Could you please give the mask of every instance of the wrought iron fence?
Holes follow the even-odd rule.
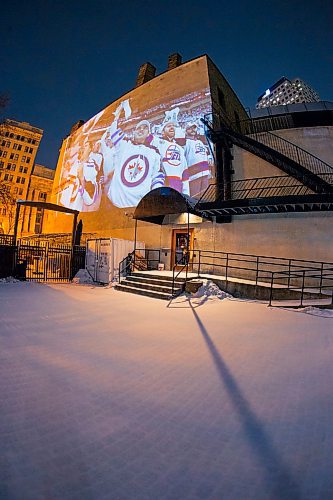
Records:
[[[1,244],[4,240],[0,239],[0,273],[0,277],[7,277],[13,275],[20,279],[25,279],[31,281],[46,281],[65,282],[72,279],[78,270],[85,267],[85,247],[77,246],[72,247],[68,245],[50,245],[46,242],[33,242],[19,240],[14,247],[12,238],[6,238],[5,244]]]

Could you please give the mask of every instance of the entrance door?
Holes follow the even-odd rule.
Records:
[[[189,262],[193,261],[192,260],[192,254],[191,250],[193,250],[193,229],[189,229],[189,235],[187,229],[179,229],[173,230],[172,241],[171,264],[171,270],[175,264],[180,268],[186,264],[186,258],[187,250],[190,249],[190,257]],[[187,241],[189,237],[189,242]]]

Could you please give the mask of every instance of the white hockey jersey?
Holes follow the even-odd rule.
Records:
[[[208,182],[211,176],[210,166],[209,165],[207,148],[200,139],[191,139],[187,138],[184,151],[188,166],[188,174],[189,178],[190,194],[192,197],[205,190],[208,186]]]
[[[125,140],[121,140],[115,148],[116,153],[114,156],[114,173],[109,187],[108,196],[111,202],[116,206],[120,208],[131,207],[137,206],[141,199],[151,190],[164,185],[165,175],[160,164],[160,157],[155,149],[142,144],[135,144],[130,141]]]
[[[179,144],[154,136],[149,143],[158,150],[160,154],[162,163],[166,176],[165,181],[165,185],[171,187],[184,194],[189,195],[189,188],[187,164],[183,148]]]

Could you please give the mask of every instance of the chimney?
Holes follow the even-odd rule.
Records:
[[[72,125],[74,126],[72,126],[70,131],[70,135],[77,131],[81,126],[85,123],[84,120],[78,120],[77,122]]]
[[[156,69],[151,63],[147,62],[140,66],[136,82],[136,87],[137,87],[147,82],[155,77]]]
[[[182,63],[182,56],[178,53],[172,53],[168,58],[168,68],[166,69],[170,70],[175,68],[181,65]]]

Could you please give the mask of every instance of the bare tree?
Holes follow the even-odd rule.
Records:
[[[2,211],[2,215],[6,217],[7,222],[7,226],[6,231],[8,234],[13,230],[15,222],[16,204],[16,200],[10,192],[11,184],[1,179],[0,180],[0,211]],[[6,228],[2,228],[3,230]]]

